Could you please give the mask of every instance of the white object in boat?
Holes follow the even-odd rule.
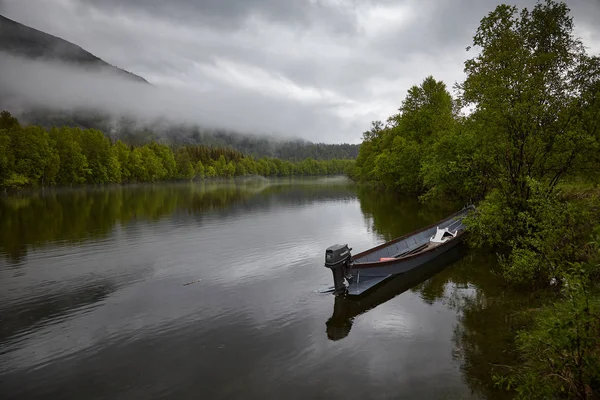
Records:
[[[430,242],[435,243],[442,243],[456,236],[458,232],[456,230],[454,233],[450,232],[447,228],[440,229],[438,226],[436,229],[436,234],[430,238]]]

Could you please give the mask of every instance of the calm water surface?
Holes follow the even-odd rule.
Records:
[[[452,212],[457,205],[428,206],[354,186],[341,179],[181,184],[49,191],[0,197],[0,392],[3,398],[83,398],[87,399],[218,398],[482,398],[499,396],[490,381],[491,363],[511,364],[510,314],[528,301],[505,293],[495,282],[491,258],[460,248],[441,262],[431,264],[421,276],[401,276],[357,303],[317,292],[332,285],[331,272],[323,267],[324,249],[334,243],[348,243],[357,252],[430,223]]]

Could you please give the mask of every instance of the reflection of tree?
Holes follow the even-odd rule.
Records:
[[[272,206],[272,202],[265,201],[265,197],[273,198],[282,203],[308,203],[318,199],[351,198],[354,192],[345,184],[311,184],[308,179],[301,185],[290,185],[288,181],[247,180],[234,182],[210,181],[179,184],[138,185],[69,190],[59,189],[40,192],[19,193],[12,196],[0,197],[0,252],[6,253],[10,260],[17,263],[25,256],[29,247],[51,242],[58,242],[66,244],[108,236],[116,224],[125,225],[135,220],[156,220],[180,211],[202,218],[207,212],[222,210],[235,211],[235,206],[260,208]]]
[[[453,356],[460,361],[464,378],[472,390],[483,396],[490,398],[501,398],[509,394],[494,387],[492,379],[495,368],[500,365],[514,365],[517,361],[514,340],[516,331],[524,327],[527,322],[527,315],[524,311],[542,303],[539,293],[535,295],[514,290],[504,284],[500,276],[496,274],[497,264],[495,255],[472,251],[467,256],[427,281],[412,289],[423,297],[428,302],[441,301],[459,312],[459,321],[454,330],[453,341],[455,346]]]
[[[383,240],[389,240],[421,228],[445,217],[461,208],[460,204],[445,203],[433,204],[423,204],[413,197],[405,197],[389,192],[376,190],[370,187],[359,187],[357,191],[361,206],[361,210],[373,231],[380,235]]]
[[[511,397],[509,393],[495,387],[491,378],[495,370],[506,372],[498,365],[511,366],[518,362],[514,341],[516,331],[524,327],[528,322],[526,310],[540,306],[543,302],[543,295],[526,293],[508,287],[497,272],[498,266],[495,254],[487,254],[483,251],[470,250],[465,257],[410,288],[429,304],[440,302],[457,311],[459,320],[454,330],[453,339],[454,346],[453,355],[460,363],[463,375],[470,388],[479,395],[489,398]],[[365,188],[358,191],[362,211],[375,232],[384,239],[388,240],[427,225],[449,214],[462,206],[453,204],[439,205],[424,205],[413,199],[406,199]],[[334,313],[327,325],[333,325],[331,333],[337,339],[347,336],[352,324],[352,318],[347,317],[357,314],[347,306],[343,308],[336,302]],[[358,311],[366,312],[368,308]]]

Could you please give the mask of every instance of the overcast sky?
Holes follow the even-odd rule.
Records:
[[[153,84],[191,90],[200,97],[208,93],[227,93],[223,101],[239,96],[220,124],[228,128],[228,120],[239,117],[240,121],[263,121],[255,126],[248,122],[248,130],[303,137],[313,141],[357,143],[372,120],[385,118],[396,111],[410,86],[419,83],[430,73],[450,86],[463,79],[463,61],[473,55],[465,51],[481,18],[502,1],[492,0],[111,0],[0,0],[0,13],[22,23],[73,42],[110,63],[143,76]],[[567,0],[575,20],[576,31],[593,54],[600,54],[600,0]],[[536,1],[526,0],[514,4],[531,7]]]

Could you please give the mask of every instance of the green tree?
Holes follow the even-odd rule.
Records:
[[[466,201],[474,201],[482,199],[488,191],[487,162],[480,147],[486,144],[478,142],[478,127],[471,119],[465,119],[456,123],[456,127],[438,138],[427,151],[427,156],[421,167],[421,174],[426,192],[422,197],[423,200],[436,199],[446,200],[451,199]]]
[[[168,176],[168,170],[164,167],[163,160],[157,155],[152,146],[145,145],[139,148],[140,152],[141,160],[143,167],[143,174],[141,177],[141,181],[146,182],[154,182],[162,180]]]
[[[480,204],[476,219],[470,221],[475,241],[504,249],[508,254],[504,263],[505,273],[519,281],[535,277],[534,284],[560,273],[557,261],[573,261],[574,254],[557,255],[552,246],[562,246],[561,236],[585,234],[586,229],[576,230],[572,223],[573,213],[564,211],[553,196],[557,183],[568,174],[578,174],[590,167],[590,160],[596,160],[599,149],[597,122],[592,122],[590,116],[598,113],[596,97],[599,93],[600,71],[598,59],[587,55],[581,42],[573,36],[573,22],[566,4],[547,1],[536,5],[532,11],[524,9],[519,13],[516,7],[501,5],[483,19],[474,37],[474,45],[481,48],[480,54],[465,63],[466,80],[461,87],[463,100],[474,109],[471,120],[478,129],[474,136],[477,163],[482,183],[490,192]],[[549,253],[558,257],[553,263],[546,258]]]
[[[113,146],[112,151],[113,155],[119,163],[121,179],[120,180],[125,183],[132,181],[131,160],[131,151],[122,141],[118,140]]]
[[[209,178],[213,178],[217,176],[217,172],[215,168],[212,166],[207,166],[209,167],[205,168],[205,177]]]
[[[140,182],[144,182],[147,178],[147,174],[146,169],[144,163],[143,156],[141,148],[135,148],[131,153],[128,161],[127,168],[130,172],[133,181]]]
[[[221,177],[226,177],[228,173],[227,162],[226,158],[222,153],[217,160],[214,165],[216,176]]]
[[[472,117],[480,126],[477,137],[491,187],[497,188],[506,198],[511,206],[522,209],[529,196],[528,178],[534,178],[553,190],[563,176],[587,167],[589,158],[598,152],[598,122],[591,131],[587,125],[590,115],[599,115],[589,108],[596,106],[600,79],[600,64],[597,58],[588,56],[582,43],[573,33],[574,24],[566,4],[549,0],[538,4],[530,11],[525,8],[519,13],[515,6],[501,5],[483,19],[473,39],[473,45],[480,50],[477,56],[465,62],[466,81],[460,86],[463,103],[473,109]]]
[[[200,178],[204,178],[205,176],[205,168],[201,161],[198,161],[195,167],[195,172],[196,176]]]
[[[600,300],[592,295],[593,286],[581,269],[581,265],[575,265],[579,271],[564,277],[569,284],[564,287],[562,299],[551,305],[544,307],[534,315],[534,322],[530,329],[520,331],[516,340],[522,359],[522,364],[503,375],[496,373],[495,378],[497,383],[516,391],[518,398],[529,399],[568,398],[595,399],[600,390],[600,348],[597,343],[600,332]]]
[[[177,167],[177,177],[181,179],[192,180],[196,176],[196,172],[192,163],[189,153],[183,149],[179,149],[175,155],[175,159]],[[200,161],[200,165],[202,165]]]
[[[13,174],[14,160],[14,156],[11,151],[11,143],[10,136],[7,129],[2,128],[0,131],[0,187],[4,186],[4,182]]]
[[[114,160],[111,160],[114,156],[111,150],[111,145],[109,139],[100,131],[92,129],[84,130],[74,128],[73,133],[77,138],[82,151],[87,160],[90,171],[86,182],[94,184],[102,184],[111,182],[117,172],[113,169],[116,167]]]
[[[356,167],[358,178],[364,181],[370,181],[375,180],[374,169],[375,171],[375,160],[382,150],[381,143],[385,130],[383,123],[380,121],[373,121],[372,124],[371,129],[363,133],[363,139],[356,162]]]
[[[360,180],[375,181],[394,189],[404,192],[421,193],[425,188],[422,170],[435,161],[435,157],[430,153],[434,143],[455,131],[456,125],[456,105],[443,82],[435,80],[432,76],[428,76],[420,85],[411,87],[397,114],[389,118],[385,126],[380,122],[374,122],[370,131],[365,132],[353,174]],[[433,175],[430,169],[428,175]]]
[[[398,133],[408,140],[413,140],[420,144],[429,143],[440,135],[453,129],[454,125],[454,113],[455,109],[453,100],[443,81],[436,81],[432,76],[428,76],[419,86],[413,86],[409,89],[408,93],[399,110],[400,113],[390,118],[390,122],[391,126],[400,128]]]
[[[373,172],[378,181],[389,187],[403,192],[416,193],[421,192],[423,184],[420,173],[422,156],[421,154],[422,150],[417,141],[403,137],[399,135],[394,138],[390,146],[381,152],[375,159],[374,168]]]
[[[20,129],[20,125],[17,119],[11,115],[8,111],[4,111],[0,112],[0,129],[4,129],[9,130],[14,128],[16,129]]]
[[[54,145],[60,160],[59,167],[56,178],[57,185],[65,185],[82,184],[86,182],[86,178],[90,172],[85,154],[83,155],[82,150],[72,129],[67,127],[60,128],[62,129],[55,128],[51,129],[49,133],[50,137],[54,140]]]
[[[228,178],[232,178],[235,175],[236,167],[233,161],[231,161],[226,164],[224,172],[225,172],[225,176]]]
[[[163,167],[166,172],[164,176],[159,179],[171,179],[177,177],[177,166],[175,158],[173,153],[168,146],[152,142],[147,146],[153,151],[160,161]]]
[[[256,163],[253,157],[245,157],[241,160],[241,164],[245,167],[244,168],[247,174],[252,175],[253,175],[257,174],[257,170]]]
[[[44,186],[48,186],[54,184],[60,161],[59,157],[55,149],[48,133],[40,127],[33,126],[29,126],[24,128],[14,128],[7,131],[10,138],[10,151],[14,160],[13,172],[14,176],[13,182],[19,181],[28,185],[35,186],[39,185]]]
[[[237,162],[239,163],[235,164],[235,176],[245,176],[247,173],[246,169],[243,163],[241,162]]]

